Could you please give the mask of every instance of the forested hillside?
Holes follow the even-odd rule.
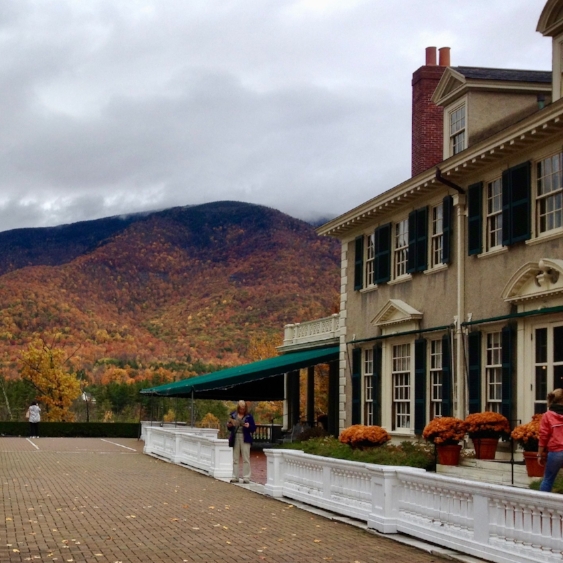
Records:
[[[151,378],[157,371],[164,378],[194,374],[202,364],[233,365],[247,360],[250,340],[269,335],[282,336],[283,325],[334,313],[339,281],[339,248],[336,242],[318,237],[311,226],[267,207],[235,202],[220,202],[127,217],[106,219],[49,229],[27,229],[0,233],[0,275],[0,361],[5,378],[17,376],[16,361],[20,351],[28,345],[35,333],[47,337],[60,332],[64,337],[59,341],[72,355],[73,370],[83,370],[90,381],[103,382]]]

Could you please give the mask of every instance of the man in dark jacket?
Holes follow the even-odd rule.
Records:
[[[237,410],[231,413],[226,427],[230,430],[229,444],[233,449],[233,476],[230,482],[239,482],[239,463],[241,454],[243,459],[243,483],[248,484],[250,481],[251,472],[250,463],[250,449],[252,442],[252,436],[256,429],[256,425],[252,415],[248,413],[248,409],[245,401],[240,400],[237,405]]]

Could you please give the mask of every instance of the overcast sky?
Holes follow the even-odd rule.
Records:
[[[425,46],[452,47],[452,65],[550,69],[551,43],[534,30],[546,0],[4,0],[0,1],[0,229],[52,225],[119,214],[228,199],[265,204],[306,220],[337,215],[410,177],[411,76],[424,63]]]

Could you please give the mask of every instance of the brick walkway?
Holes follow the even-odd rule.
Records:
[[[132,563],[137,562],[300,562],[383,562],[436,563],[445,560],[344,524],[331,521],[236,486],[214,480],[186,469],[141,454],[142,444],[134,440],[66,439],[41,438],[32,442],[22,438],[0,438],[0,477],[2,486],[0,512],[0,562],[5,563],[31,561]]]

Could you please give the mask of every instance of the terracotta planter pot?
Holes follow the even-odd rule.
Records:
[[[527,452],[523,452],[523,453],[527,471],[529,477],[544,477],[544,467],[539,465],[537,458],[537,452]]]
[[[477,459],[486,460],[495,460],[496,452],[498,444],[498,438],[472,438]]]
[[[438,463],[444,465],[456,466],[459,465],[460,457],[461,445],[437,445],[436,448],[437,449]]]

